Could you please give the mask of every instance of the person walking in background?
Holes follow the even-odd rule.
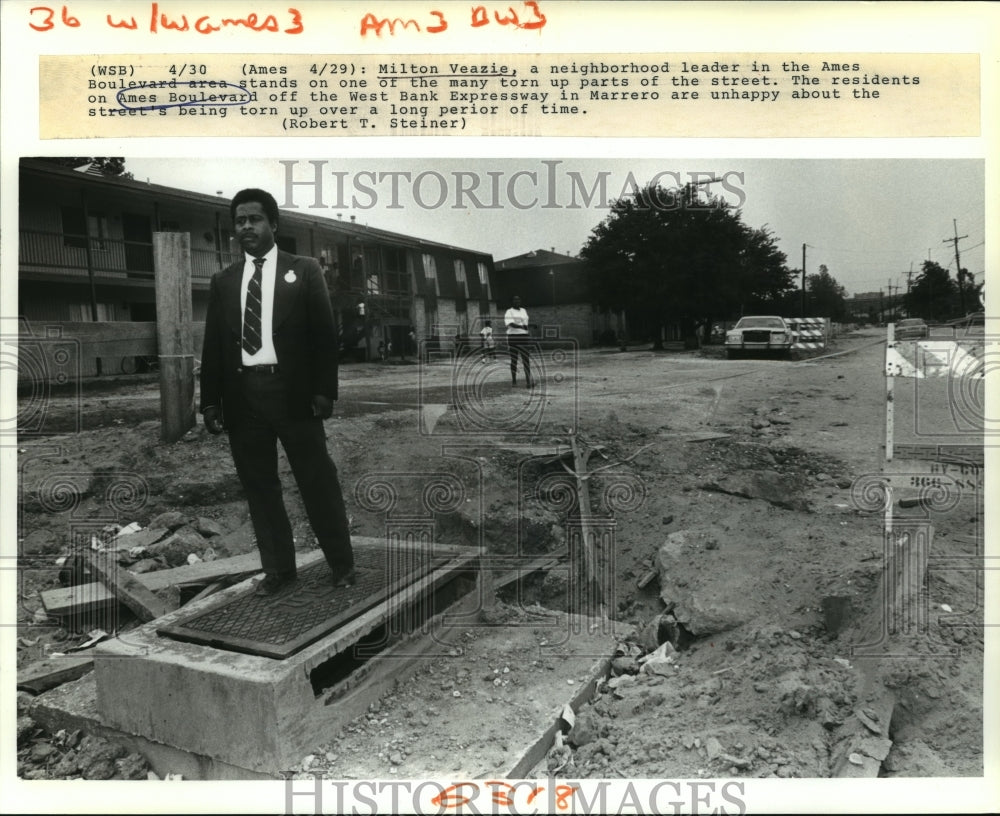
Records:
[[[509,351],[512,386],[516,386],[517,380],[518,357],[521,361],[525,379],[525,388],[532,388],[534,384],[531,375],[528,345],[530,339],[528,314],[521,304],[520,296],[513,296],[512,305],[505,313],[506,333]]]
[[[349,524],[336,467],[327,450],[323,421],[331,416],[338,393],[337,331],[322,271],[315,259],[290,254],[277,249],[278,207],[272,195],[260,189],[244,189],[231,200],[233,227],[245,256],[211,278],[200,375],[201,409],[207,431],[216,435],[227,429],[234,463],[246,497],[265,576],[257,586],[257,594],[272,595],[296,579],[295,547],[278,474],[277,441],[281,441],[303,500],[309,521],[331,570],[333,587],[349,587],[356,582]]]
[[[486,320],[483,327],[480,331],[481,339],[481,359],[484,364],[488,359],[496,361],[496,342],[493,336],[493,332],[492,325],[490,320]]]

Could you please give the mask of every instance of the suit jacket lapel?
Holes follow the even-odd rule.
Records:
[[[242,277],[244,262],[239,261],[226,268],[219,277],[219,292],[223,306],[223,311],[226,321],[238,336],[242,333],[241,295]]]
[[[280,250],[277,258],[272,317],[272,325],[274,329],[278,328],[291,312],[295,302],[295,297],[302,283],[302,277],[300,272],[296,271],[296,258]]]

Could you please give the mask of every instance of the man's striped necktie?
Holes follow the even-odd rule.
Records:
[[[256,354],[262,346],[262,271],[264,262],[264,258],[254,258],[254,272],[248,285],[243,321],[242,344],[244,350],[250,355]]]

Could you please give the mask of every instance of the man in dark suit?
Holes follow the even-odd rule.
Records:
[[[230,204],[234,230],[245,257],[211,278],[200,375],[201,409],[207,430],[214,435],[227,430],[235,466],[246,495],[265,576],[256,589],[259,594],[271,595],[297,578],[292,530],[283,502],[277,467],[277,439],[282,442],[312,527],[332,571],[334,587],[348,587],[356,581],[347,515],[336,468],[327,451],[323,421],[331,416],[338,395],[337,334],[329,297],[320,266],[316,260],[279,251],[274,243],[279,211],[274,197],[261,189],[248,189],[237,193]]]

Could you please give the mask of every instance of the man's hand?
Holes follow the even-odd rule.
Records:
[[[213,405],[204,410],[203,415],[205,426],[209,433],[216,435],[220,434],[224,430],[219,409]]]
[[[324,420],[330,418],[333,412],[333,400],[324,395],[313,395],[312,400],[312,409],[313,415]]]

